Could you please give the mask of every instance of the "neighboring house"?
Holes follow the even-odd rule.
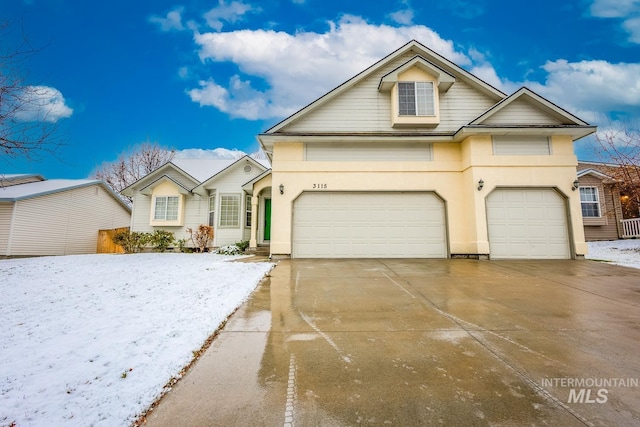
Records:
[[[200,225],[208,225],[214,227],[214,239],[210,246],[216,247],[227,245],[249,239],[251,227],[257,225],[256,217],[263,222],[269,219],[268,211],[270,207],[270,194],[264,193],[261,205],[253,206],[249,195],[243,190],[243,186],[268,171],[268,166],[248,156],[235,160],[191,159],[175,159],[152,172],[123,190],[122,194],[133,197],[133,209],[131,221],[131,230],[141,232],[153,232],[156,228],[173,232],[176,239],[189,239],[188,229],[196,230]]]
[[[572,142],[596,131],[594,127],[524,87],[509,96],[413,40],[257,137],[272,163],[272,172],[253,184],[253,195],[260,204],[262,192],[273,188],[270,253],[297,258],[405,257],[418,258],[470,257],[475,258],[577,258],[586,253],[579,192],[573,190],[577,162]],[[261,233],[252,229],[251,246],[258,244]]]
[[[96,253],[99,230],[126,227],[130,224],[131,210],[103,181],[93,180],[72,180],[58,179],[46,180],[40,175],[19,174],[17,175],[2,175],[0,179],[0,257],[25,256],[85,254]]]
[[[640,224],[640,220],[624,219],[623,205],[626,197],[622,196],[620,188],[621,180],[615,177],[619,175],[619,165],[597,162],[579,161],[577,168],[580,195],[585,236],[585,241],[612,240],[628,237],[637,237],[638,224],[634,227],[629,222],[636,222]],[[635,228],[636,232],[625,230],[625,222],[629,227]]]

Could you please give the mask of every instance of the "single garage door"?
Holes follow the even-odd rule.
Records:
[[[444,204],[434,193],[398,192],[308,192],[303,194],[294,202],[293,223],[293,257],[299,258],[447,258]]]
[[[567,216],[564,199],[554,189],[497,189],[487,197],[487,212],[488,228],[491,258],[559,259],[566,259],[571,257],[568,235]]]

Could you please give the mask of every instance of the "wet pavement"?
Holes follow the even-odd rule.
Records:
[[[199,361],[147,417],[146,426],[286,426],[419,425],[500,426],[526,425],[573,426],[640,426],[640,270],[587,261],[368,260],[287,260],[281,261],[250,299],[239,309]]]

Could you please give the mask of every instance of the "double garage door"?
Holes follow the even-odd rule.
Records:
[[[293,258],[444,258],[448,257],[445,208],[443,201],[432,192],[310,192],[302,194],[293,204]],[[525,259],[566,259],[571,257],[565,201],[557,192],[549,188],[531,189],[496,189],[487,198],[487,221],[491,258],[496,259],[520,258]]]
[[[434,194],[429,192],[317,192],[304,193],[294,202],[293,223],[293,258],[447,258],[447,251],[444,202]]]

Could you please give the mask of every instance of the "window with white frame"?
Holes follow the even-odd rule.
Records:
[[[433,82],[398,82],[399,116],[435,116],[435,91]]]
[[[215,225],[215,200],[216,202],[215,192],[214,192],[209,196],[208,205],[208,225],[212,227]]]
[[[597,187],[580,187],[580,197],[583,217],[589,218],[600,217],[600,205],[598,191]]]
[[[252,196],[250,195],[246,195],[245,204],[246,204],[245,209],[245,226],[249,228],[251,227],[252,215],[252,207],[251,202]]]
[[[179,196],[156,196],[155,200],[154,215],[154,220],[163,221],[174,221],[178,220]]]
[[[240,225],[240,194],[220,194],[220,201],[219,224],[220,228],[238,228]]]

